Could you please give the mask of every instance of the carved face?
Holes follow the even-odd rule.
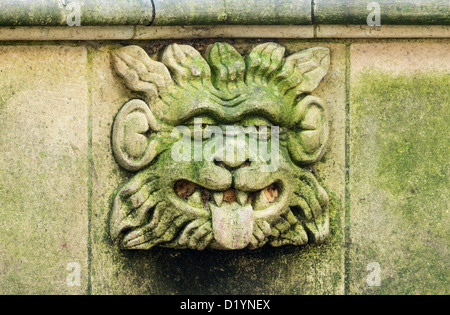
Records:
[[[190,46],[170,45],[165,51],[160,62],[154,61],[138,46],[125,47],[113,53],[113,62],[116,70],[131,90],[141,93],[143,99],[134,99],[123,106],[116,118],[113,128],[112,141],[115,158],[122,167],[137,174],[120,189],[114,201],[110,226],[111,237],[124,249],[149,249],[157,245],[174,248],[237,250],[246,248],[256,249],[268,243],[273,246],[324,243],[329,233],[328,195],[313,175],[301,167],[316,162],[323,156],[328,136],[328,122],[325,104],[318,98],[309,96],[327,73],[330,61],[329,50],[325,48],[308,49],[285,58],[285,48],[275,43],[268,43],[257,46],[245,59],[230,44],[218,43],[209,47],[204,58]]]

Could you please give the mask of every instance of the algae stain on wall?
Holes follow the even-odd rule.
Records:
[[[362,104],[368,99],[372,105],[357,108],[353,118],[357,120],[365,116],[371,116],[376,119],[379,129],[376,136],[380,151],[377,182],[396,196],[436,197],[438,194],[444,198],[434,198],[427,211],[436,210],[448,205],[447,195],[449,183],[448,172],[450,165],[448,158],[449,152],[450,138],[448,132],[448,122],[450,118],[450,76],[443,74],[426,74],[415,77],[397,76],[393,77],[380,73],[376,79],[372,76],[363,75],[360,81],[368,83],[353,100],[357,104]],[[407,205],[402,213],[406,218],[416,219],[417,212],[408,211],[423,205],[413,202],[419,198],[405,198]],[[421,202],[430,201],[420,198]]]
[[[353,88],[352,99],[352,128],[353,206],[352,211],[356,229],[366,228],[370,236],[356,237],[359,244],[354,247],[359,265],[353,272],[355,283],[353,287],[354,291],[409,294],[426,293],[448,293],[450,272],[448,242],[450,238],[449,199],[449,149],[450,139],[448,128],[450,117],[450,77],[447,73],[433,72],[427,73],[391,74],[379,71],[367,70],[360,73]],[[364,262],[371,259],[379,261],[385,268],[383,285],[374,291],[364,288],[365,271]]]

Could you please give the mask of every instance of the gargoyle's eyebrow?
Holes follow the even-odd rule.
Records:
[[[233,123],[237,123],[241,121],[246,118],[256,117],[261,118],[268,121],[272,125],[280,125],[280,122],[274,121],[274,114],[267,109],[251,107],[231,108],[226,108],[222,106],[219,105],[215,106],[209,106],[201,107],[190,110],[185,113],[184,117],[180,117],[180,122],[189,122],[195,118],[208,117],[212,118],[215,122],[221,122],[222,124]]]

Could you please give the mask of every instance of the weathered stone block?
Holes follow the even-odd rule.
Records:
[[[304,249],[291,247],[275,249],[264,248],[256,251],[220,252],[208,251],[204,252],[182,251],[154,248],[148,252],[134,252],[120,251],[113,245],[108,233],[108,224],[112,202],[116,194],[117,182],[125,183],[131,174],[121,170],[111,154],[112,148],[109,138],[115,113],[130,99],[139,96],[127,90],[121,78],[112,71],[110,53],[115,47],[104,47],[91,53],[94,70],[94,82],[93,98],[96,105],[93,110],[93,167],[95,171],[93,190],[92,249],[92,293],[171,293],[271,293],[275,294],[290,293],[343,293],[343,243],[342,212],[343,188],[337,186],[344,181],[344,148],[342,140],[345,133],[345,76],[345,52],[344,45],[331,45],[331,74],[318,88],[317,95],[331,101],[332,137],[337,139],[329,150],[338,156],[331,154],[319,162],[318,169],[330,171],[324,184],[330,192],[332,217],[330,241],[323,246],[310,246]],[[304,43],[287,40],[285,44],[290,53],[318,45],[314,43]],[[248,53],[253,46],[240,40],[233,44],[241,54]],[[149,45],[143,47],[152,47],[153,53],[165,46],[161,44],[160,48]]]
[[[0,294],[71,294],[86,293],[88,278],[88,130],[87,124],[88,112],[87,56],[85,48],[64,46],[37,46],[1,46],[0,54],[0,219]],[[76,267],[80,267],[80,287],[76,278],[71,278],[72,288],[66,280]]]
[[[448,122],[450,118],[450,65],[448,57],[449,43],[415,42],[407,43],[354,44],[351,48],[351,108],[350,205],[351,245],[349,255],[349,294],[449,294],[449,286],[449,206],[449,143]]]

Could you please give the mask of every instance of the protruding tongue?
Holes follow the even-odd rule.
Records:
[[[253,232],[253,209],[251,205],[242,206],[235,202],[231,203],[223,203],[221,207],[211,204],[210,207],[212,215],[212,218],[214,237],[216,241],[222,249],[231,250],[236,250],[245,248],[250,243]]]

